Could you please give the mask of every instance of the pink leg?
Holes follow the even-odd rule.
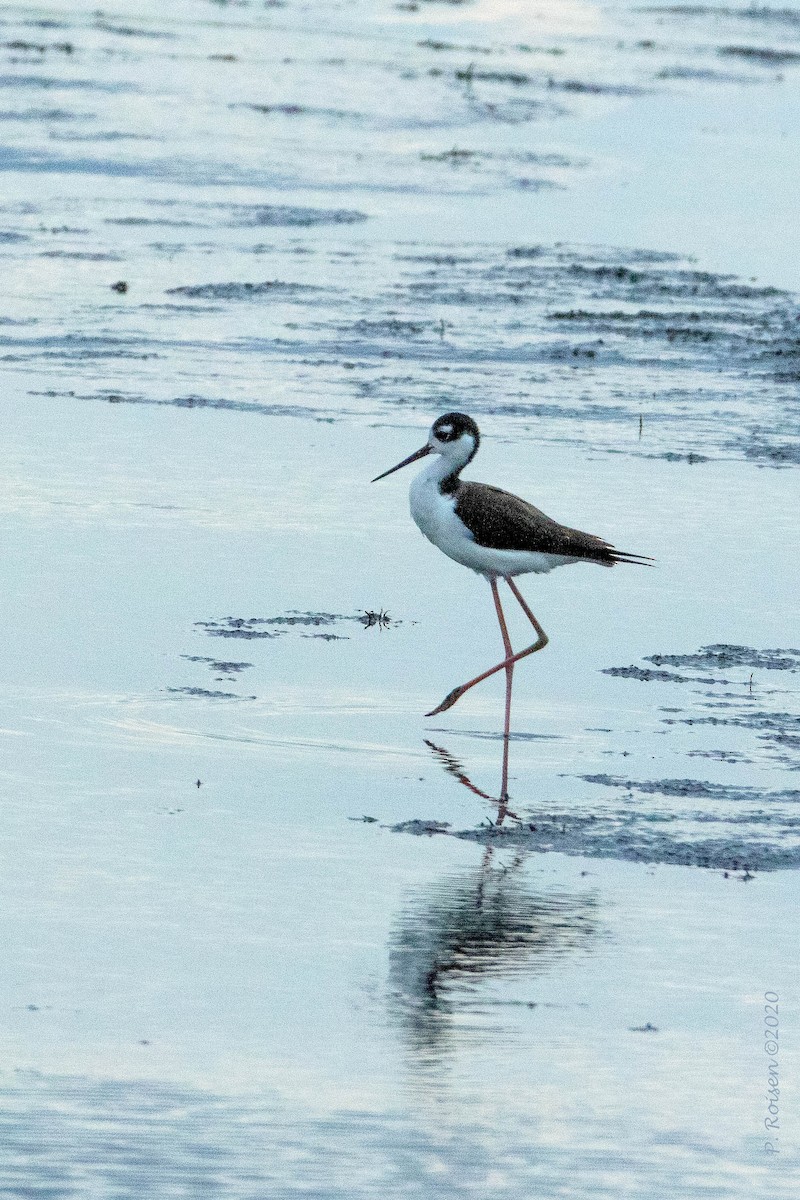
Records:
[[[502,822],[505,812],[505,807],[508,800],[508,778],[510,726],[513,674],[513,651],[501,603],[496,579],[492,578],[490,584],[500,626],[506,657],[506,694],[502,772],[500,802],[500,809],[498,824]]]
[[[506,582],[538,634],[542,644],[535,648],[539,649],[545,648],[549,640],[541,626],[527,604],[524,598],[515,584],[512,577],[507,577]]]
[[[506,581],[537,632],[537,641],[526,649],[509,656],[503,661],[464,684],[455,688],[447,695],[442,703],[425,715],[432,716],[445,711],[454,705],[469,689],[498,672],[512,666],[523,658],[545,647],[549,639],[531,611],[512,579],[508,577]]]

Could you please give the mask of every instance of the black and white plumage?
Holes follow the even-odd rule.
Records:
[[[474,457],[480,445],[480,432],[473,419],[462,413],[448,413],[435,420],[425,446],[397,466],[376,478],[380,479],[419,458],[432,454],[438,457],[413,480],[410,491],[411,515],[425,536],[451,558],[488,577],[510,577],[527,573],[546,573],[558,566],[584,561],[610,566],[623,562],[645,562],[644,557],[620,551],[601,538],[558,523],[520,497],[491,485],[460,479],[460,473]]]
[[[460,473],[474,457],[481,441],[477,424],[466,414],[450,412],[435,420],[425,446],[377,478],[374,482],[425,456],[435,455],[433,461],[413,480],[410,489],[411,515],[423,534],[446,555],[489,579],[506,655],[504,660],[452,691],[428,716],[450,709],[467,690],[501,670],[506,670],[506,696],[503,795],[507,796],[508,742],[510,734],[511,686],[514,663],[548,645],[547,636],[513,581],[515,576],[528,573],[544,574],[560,566],[584,561],[608,567],[621,563],[649,565],[648,557],[620,551],[604,539],[558,523],[520,497],[490,485],[460,479]],[[538,635],[534,644],[514,654],[512,649],[496,581],[503,578]]]

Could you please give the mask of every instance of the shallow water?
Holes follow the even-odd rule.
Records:
[[[142,3],[97,14],[92,5],[6,6],[0,18],[0,248],[4,277],[0,330],[5,467],[0,492],[5,553],[3,944],[0,1195],[69,1196],[796,1196],[798,1183],[795,919],[800,848],[797,467],[799,462],[796,216],[800,11],[755,8],[498,4]],[[441,717],[422,717],[455,684],[501,655],[488,588],[431,549],[408,519],[404,475],[371,487],[368,480],[417,448],[436,413],[455,407],[474,413],[486,437],[474,473],[526,495],[555,517],[658,559],[656,569],[580,567],[522,584],[552,643],[516,671],[509,816],[497,826],[503,682],[486,683]],[[781,1127],[768,1153],[764,993],[781,996]]]

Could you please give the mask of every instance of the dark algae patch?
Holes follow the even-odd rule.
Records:
[[[782,66],[800,63],[800,52],[764,47],[742,46],[726,46],[720,48],[718,52],[721,56],[740,58],[767,66]]]
[[[657,681],[664,682],[687,682],[689,677],[662,670],[658,670],[631,665],[627,667],[605,668],[602,673],[619,677],[635,679],[645,682]]]
[[[345,624],[357,623],[368,629],[388,630],[401,623],[383,610],[365,610],[355,614],[339,614],[324,612],[304,612],[294,611],[266,618],[243,618],[229,617],[221,620],[196,622],[196,628],[201,629],[210,636],[249,639],[267,639],[279,637],[291,631],[326,628],[326,632],[316,633],[303,632],[302,636],[319,638],[326,641],[345,640],[347,636],[328,631],[327,627]],[[193,657],[189,661],[205,661],[218,665],[213,659]]]
[[[668,655],[658,654],[649,656],[645,659],[658,665],[668,665],[683,668],[693,667],[707,669],[736,667],[752,670],[786,671],[800,672],[800,649],[775,649],[757,650],[746,646],[717,644],[702,648],[698,653],[686,655]]]
[[[706,675],[684,676],[673,669],[683,670],[718,671],[734,668],[751,671],[760,670],[800,672],[800,650],[757,650],[744,646],[720,644],[706,647],[695,653],[678,655],[658,654],[646,656],[644,661],[654,664],[655,669],[635,666],[605,668],[602,673],[619,677],[635,679],[645,682],[700,682],[731,683],[730,679],[712,678]]]
[[[698,469],[717,458],[744,459],[766,468],[789,470],[800,462],[800,411],[795,400],[800,372],[800,307],[793,295],[729,275],[700,270],[692,262],[665,252],[563,243],[502,245],[312,241],[276,226],[273,241],[247,242],[247,253],[269,256],[269,279],[177,279],[163,294],[132,283],[125,303],[131,326],[115,313],[119,337],[93,330],[0,330],[0,359],[45,367],[107,357],[108,368],[90,388],[75,388],[77,397],[120,397],[119,402],[180,406],[325,419],[384,417],[398,410],[438,411],[444,392],[457,389],[460,407],[480,417],[497,415],[512,422],[518,436],[571,442],[602,452],[652,458]],[[182,235],[212,237],[220,230],[247,231],[291,219],[281,206],[194,203],[179,208],[165,203],[100,207],[104,241],[121,228],[130,239],[147,238],[153,222],[170,221]],[[114,358],[163,355],[195,377],[201,362],[207,378],[219,377],[220,362],[236,393],[174,397],[121,390]],[[483,170],[512,170],[520,182],[527,168],[521,160],[453,148],[433,151],[421,168],[437,173]],[[43,235],[32,221],[8,229],[25,237],[27,253],[82,255],[108,252],[83,234]],[[253,367],[280,378],[282,399],[270,400],[270,389],[253,389]],[[147,242],[156,258],[172,258],[188,245]],[[527,183],[536,187],[544,170],[564,170],[542,154]],[[194,244],[198,253],[212,253],[214,240]],[[246,309],[258,311],[258,325]]]
[[[489,825],[474,829],[453,830],[424,820],[404,822],[391,827],[394,831],[429,836],[448,836],[498,848],[512,848],[540,853],[554,852],[571,856],[621,859],[635,862],[696,867],[734,872],[776,870],[800,867],[800,845],[786,846],[782,838],[778,843],[756,842],[745,837],[728,836],[720,838],[679,838],[664,829],[658,829],[654,820],[637,825],[630,819],[582,818],[566,813],[553,820],[519,821],[501,825]],[[668,815],[663,819],[668,826],[670,819]]]
[[[89,401],[100,401],[110,404],[125,404],[188,409],[207,409],[249,413],[262,416],[287,416],[322,419],[324,412],[289,404],[263,404],[220,397],[189,395],[166,398],[116,391],[88,393],[78,393],[74,391],[58,391],[52,390],[32,391],[28,395],[55,398],[77,399]]]
[[[228,618],[227,620],[219,621],[197,622],[196,626],[210,636],[224,638],[238,638],[246,640],[259,639],[269,639],[279,637],[282,631],[271,630],[262,628],[263,623],[257,619]]]
[[[660,795],[676,797],[743,802],[763,802],[800,804],[800,790],[785,790],[765,793],[757,788],[737,785],[727,785],[692,779],[632,780],[606,774],[580,775],[584,781],[604,786],[620,788],[630,791],[637,791],[645,795]],[[796,822],[800,823],[800,808]]]
[[[244,282],[212,283],[196,285],[188,285],[167,289],[167,294],[185,296],[189,298],[206,299],[233,300],[269,297],[292,297],[299,294],[319,291],[320,289],[302,284],[273,280],[257,283]]]
[[[714,758],[722,762],[752,762],[765,758],[784,769],[800,770],[800,689],[793,685],[792,677],[800,673],[800,650],[793,648],[758,649],[741,645],[713,644],[693,653],[649,655],[643,660],[653,666],[608,667],[602,673],[647,684],[689,685],[690,698],[660,710],[662,724],[668,728],[690,727],[701,733],[715,729],[728,730],[738,740],[727,746],[695,746],[688,750],[688,756]]]
[[[189,655],[180,656],[187,661],[194,663],[202,663],[207,665],[211,671],[216,673],[218,678],[234,679],[242,672],[252,667],[254,665],[247,662],[218,660],[207,656]]]
[[[235,693],[217,690],[212,690],[196,687],[171,687],[166,689],[168,693],[203,699],[246,700],[255,700],[257,697],[253,695],[247,696],[241,696]]]
[[[243,226],[311,228],[320,225],[350,225],[359,223],[368,219],[367,214],[357,210],[347,209],[320,209],[283,205],[263,205],[261,206],[233,206],[230,211],[234,222]]]

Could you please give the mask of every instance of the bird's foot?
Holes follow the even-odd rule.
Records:
[[[461,685],[452,690],[439,705],[429,712],[424,715],[428,717],[440,714],[455,705],[467,689]]]

